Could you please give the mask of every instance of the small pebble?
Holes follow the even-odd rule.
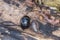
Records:
[[[16,3],[16,6],[19,7],[19,5],[20,4]]]
[[[34,19],[31,23],[31,27],[34,32],[38,32],[39,30],[39,25],[37,21],[35,20]]]

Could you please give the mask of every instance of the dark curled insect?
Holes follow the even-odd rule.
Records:
[[[22,16],[20,23],[21,21],[20,25],[21,23],[21,27],[23,30],[29,28],[30,24],[30,18],[28,16],[24,16],[23,18]]]

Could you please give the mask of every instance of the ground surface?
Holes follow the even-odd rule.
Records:
[[[49,38],[47,37],[47,38],[44,38],[44,36],[40,34],[37,34],[33,32],[31,29],[27,29],[22,32],[21,33],[22,29],[20,28],[20,26],[16,26],[16,25],[19,25],[20,24],[20,20],[24,15],[28,15],[33,20],[33,19],[38,19],[39,15],[38,11],[39,11],[39,8],[37,8],[37,11],[30,12],[28,14],[26,14],[27,13],[27,11],[25,11],[27,7],[26,7],[25,3],[21,3],[21,2],[14,0],[13,1],[16,1],[16,3],[20,4],[17,7],[16,4],[9,4],[7,2],[4,2],[3,0],[0,0],[0,24],[2,22],[4,23],[0,26],[0,33],[2,32],[2,34],[0,34],[0,40],[56,40],[54,38],[50,37]],[[60,37],[60,29],[57,30],[51,33],[53,33],[53,35],[56,35],[57,36]],[[9,25],[15,25],[15,26],[5,26],[3,25],[5,23],[5,25],[7,24],[9,24]],[[14,3],[11,1],[11,3]],[[60,39],[57,39],[57,40],[60,40]],[[12,30],[14,30],[12,31]],[[6,33],[4,34],[4,33]],[[13,34],[13,35],[12,35]],[[11,36],[10,36],[11,35]],[[12,37],[11,36],[12,36]]]

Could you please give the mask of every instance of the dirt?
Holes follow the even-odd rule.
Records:
[[[39,12],[38,11],[40,11],[40,9],[38,7],[34,8],[34,10],[32,12],[28,12],[28,14],[27,14],[27,11],[26,10],[27,7],[25,3],[21,3],[19,1],[16,0],[13,0],[13,1],[16,1],[16,3],[18,3],[19,4],[19,7],[17,7],[15,4],[13,5],[13,4],[9,4],[3,1],[3,0],[0,0],[0,19],[1,21],[0,22],[5,22],[5,21],[12,22],[13,24],[20,25],[20,21],[21,19],[24,15],[28,15],[33,21],[34,19],[38,19],[39,20]],[[44,35],[41,34],[38,34],[34,32],[30,28],[23,31],[20,26],[8,26],[12,28],[17,29],[17,30],[25,32],[25,33],[22,33],[23,35],[25,35],[25,37],[27,38],[26,36],[30,36],[31,38],[34,38],[34,39],[30,39],[31,40],[37,39],[37,40],[56,40],[50,37],[45,38]],[[60,37],[60,30],[54,31],[52,32],[54,36],[55,35],[57,36]],[[1,40],[4,40],[4,39],[1,39]],[[8,36],[7,37],[8,38]],[[1,35],[0,35],[1,36]],[[0,37],[1,38],[1,37]],[[7,39],[8,40],[8,39]]]

